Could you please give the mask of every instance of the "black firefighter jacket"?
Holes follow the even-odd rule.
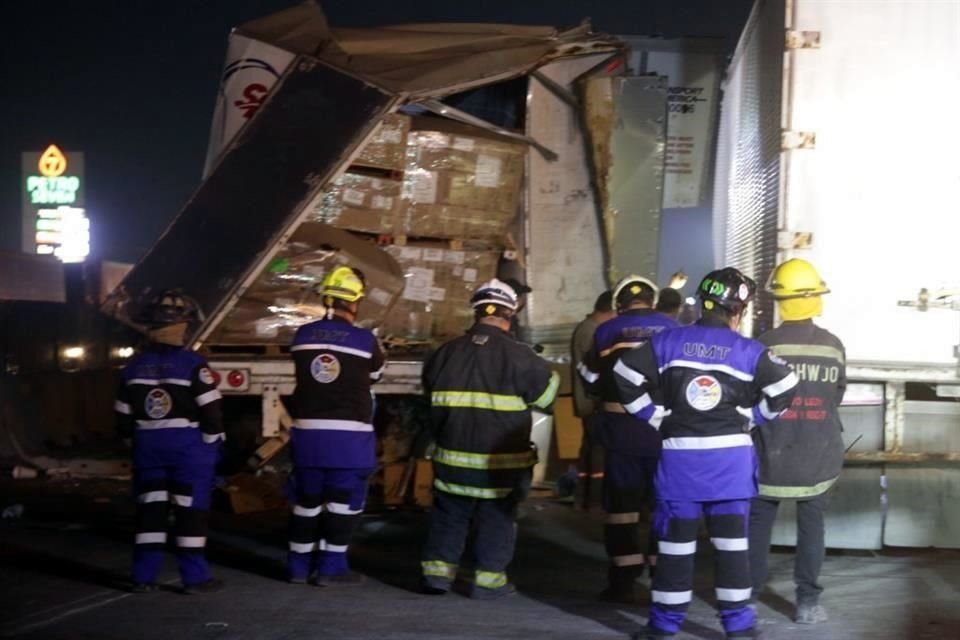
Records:
[[[774,354],[786,360],[799,379],[798,389],[790,408],[776,420],[755,430],[755,443],[759,459],[760,473],[760,496],[775,499],[801,499],[813,497],[829,490],[841,472],[844,456],[841,423],[838,410],[846,387],[845,352],[843,344],[836,336],[808,320],[785,323],[758,337]]]
[[[530,442],[532,408],[545,412],[550,410],[559,386],[559,376],[529,348],[498,328],[477,323],[465,335],[443,344],[427,362],[424,369],[424,387],[431,404],[431,422],[437,446],[434,457],[435,489],[449,493],[474,498],[494,499],[507,497],[518,487],[537,459]]]

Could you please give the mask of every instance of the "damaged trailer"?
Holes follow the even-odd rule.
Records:
[[[625,78],[624,51],[620,41],[591,33],[588,24],[566,31],[545,27],[469,24],[402,25],[375,29],[330,29],[317,4],[309,2],[244,25],[232,33],[212,131],[206,178],[177,218],[104,305],[104,311],[135,326],[139,307],[156,291],[178,287],[197,302],[203,318],[191,333],[191,344],[207,353],[225,397],[259,398],[259,438],[282,438],[287,417],[281,398],[294,390],[293,363],[285,351],[296,328],[324,312],[314,288],[331,265],[350,261],[370,276],[370,291],[359,320],[387,340],[389,362],[377,396],[420,394],[420,365],[426,348],[469,323],[468,292],[487,276],[512,277],[533,287],[518,328],[522,340],[542,345],[564,375],[567,344],[573,328],[603,289],[620,274],[635,272],[656,278],[667,86],[657,77]],[[614,124],[626,121],[637,143],[628,156],[631,162],[642,157],[653,196],[634,209],[605,207],[595,188],[631,175],[597,159],[594,149],[609,149]],[[488,89],[512,92],[513,113],[485,118],[475,104]],[[370,212],[378,202],[392,218],[329,215],[329,202]],[[650,241],[638,252],[626,240],[624,231],[644,228]],[[552,430],[546,415],[534,427],[535,438]],[[616,110],[639,105],[631,120]]]

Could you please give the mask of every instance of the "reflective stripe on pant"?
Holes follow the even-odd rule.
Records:
[[[818,582],[825,554],[824,529],[824,518],[829,499],[829,491],[815,497],[796,501],[797,519],[797,543],[794,567],[794,578],[796,586],[796,597],[798,602],[816,602],[824,588]],[[755,498],[751,505],[749,533],[752,582],[755,594],[763,589],[767,579],[768,556],[772,532],[780,501],[763,498]]]
[[[293,505],[290,519],[288,565],[289,578],[304,579],[314,572],[320,575],[331,576],[344,574],[349,571],[347,552],[351,536],[363,510],[367,489],[367,483],[371,469],[340,469],[296,467],[291,475]]]
[[[210,579],[209,568],[204,555],[207,536],[207,523],[215,468],[211,465],[180,465],[171,467],[142,467],[134,469],[134,491],[137,504],[135,545],[133,569],[133,582],[141,584],[156,582],[160,571],[167,539],[167,520],[171,503],[174,509],[175,521],[173,536],[181,579],[185,585],[199,584]]]
[[[654,627],[669,633],[677,633],[686,616],[686,611],[692,598],[694,565],[697,535],[701,515],[706,515],[707,527],[715,552],[715,588],[722,624],[727,633],[747,630],[755,626],[754,610],[747,606],[751,599],[748,551],[747,524],[750,503],[747,499],[733,501],[695,502],[658,501],[654,521],[660,539],[658,570],[653,581],[650,620]]]
[[[435,490],[428,537],[421,564],[424,580],[427,584],[436,588],[449,589],[456,576],[458,565],[472,524],[476,530],[473,551],[476,561],[474,589],[496,589],[507,584],[506,568],[512,559],[516,540],[515,521],[517,502],[513,497],[494,499],[470,498]]]
[[[651,515],[654,509],[655,499],[653,480],[656,470],[658,457],[626,455],[612,451],[607,453],[603,489],[603,505],[607,513],[605,525],[605,548],[611,563],[609,574],[610,586],[615,589],[629,589],[636,578],[640,577],[645,563],[656,564],[656,536],[652,523],[648,532],[646,546],[641,541],[640,512],[648,508]]]

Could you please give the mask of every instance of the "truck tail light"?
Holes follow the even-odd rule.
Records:
[[[234,388],[239,388],[243,386],[246,381],[246,377],[245,373],[239,370],[233,370],[228,373],[227,377],[227,381],[228,385]]]

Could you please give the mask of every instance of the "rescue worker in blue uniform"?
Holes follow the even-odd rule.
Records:
[[[629,412],[661,430],[663,449],[655,480],[657,496],[655,526],[659,540],[659,565],[653,581],[650,620],[644,635],[648,638],[671,637],[678,633],[692,598],[694,559],[699,521],[704,515],[716,558],[715,586],[721,621],[728,638],[755,638],[755,611],[750,607],[751,591],[747,531],[750,501],[757,493],[757,461],[749,429],[774,419],[791,404],[798,379],[784,361],[771,353],[760,343],[735,332],[755,291],[755,283],[736,269],[728,268],[709,273],[698,286],[703,315],[698,323],[655,335],[646,343],[624,354],[613,368],[623,404]]]
[[[124,370],[115,405],[120,434],[133,440],[133,481],[136,503],[136,528],[132,579],[134,593],[155,591],[168,537],[167,526],[170,505],[173,505],[176,556],[184,594],[218,591],[223,583],[211,577],[204,553],[207,538],[208,514],[221,442],[225,439],[221,415],[221,397],[213,374],[202,356],[183,347],[188,325],[197,319],[196,308],[177,291],[165,291],[144,308],[143,319],[150,327],[149,342],[141,353],[133,357]]]
[[[291,404],[292,425],[290,442],[294,468],[291,477],[294,499],[291,517],[288,560],[288,580],[292,583],[311,583],[324,587],[361,584],[363,577],[350,571],[347,558],[349,542],[365,505],[368,479],[376,466],[371,385],[382,377],[385,360],[377,339],[369,330],[354,325],[360,301],[364,295],[365,285],[362,273],[346,265],[332,269],[321,284],[322,300],[327,310],[324,319],[300,326],[290,347],[295,364],[296,385]]]
[[[613,298],[617,316],[601,324],[595,331],[593,345],[580,365],[578,371],[594,395],[599,396],[601,412],[597,422],[595,440],[605,451],[603,505],[607,514],[605,525],[605,546],[610,562],[607,587],[601,595],[603,599],[622,602],[634,602],[637,598],[637,580],[648,565],[651,577],[655,572],[657,558],[655,534],[651,526],[646,545],[641,543],[640,514],[646,506],[652,516],[655,500],[653,481],[661,448],[661,437],[656,429],[628,414],[621,402],[613,370],[620,356],[629,350],[638,347],[653,335],[678,326],[674,320],[653,310],[657,297],[657,287],[647,278],[630,274],[615,285]]]
[[[559,387],[559,376],[531,349],[510,335],[511,320],[518,307],[517,293],[506,283],[495,279],[480,285],[471,298],[476,320],[469,332],[442,345],[426,362],[422,379],[431,404],[431,425],[436,443],[434,458],[434,503],[422,563],[424,592],[437,595],[449,592],[456,578],[460,559],[472,524],[476,533],[473,549],[476,565],[469,596],[479,599],[495,599],[514,592],[513,585],[508,582],[506,568],[513,557],[516,533],[515,520],[517,507],[529,490],[531,470],[538,458],[531,444],[532,409],[549,412]]]
[[[771,351],[788,362],[799,378],[798,391],[791,408],[754,435],[760,466],[759,495],[752,501],[750,524],[751,568],[755,593],[761,591],[767,578],[767,559],[773,527],[780,501],[795,501],[797,516],[797,542],[794,575],[797,607],[795,621],[803,625],[827,621],[826,609],[818,602],[822,589],[819,577],[825,553],[824,515],[831,489],[841,473],[845,454],[839,411],[846,385],[845,348],[839,339],[812,321],[822,313],[822,296],[830,292],[813,265],[802,259],[791,259],[777,266],[766,287],[776,300],[782,324],[758,337]]]

